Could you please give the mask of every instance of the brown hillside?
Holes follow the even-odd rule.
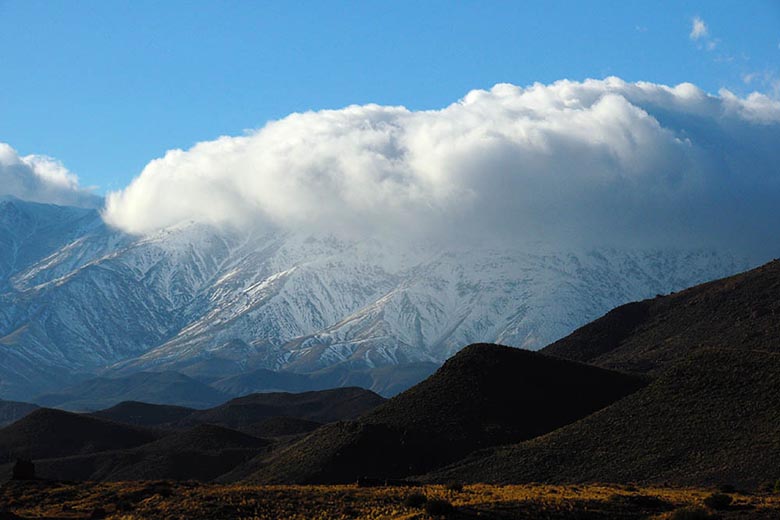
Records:
[[[780,352],[780,261],[776,260],[758,268],[735,276],[704,284],[670,295],[628,304],[617,308],[541,351],[547,354],[613,369],[645,373],[656,373],[694,352],[713,347],[743,350],[757,350]]]
[[[780,422],[780,354],[754,351],[715,350],[699,352],[664,373],[646,388],[583,419],[549,434],[517,445],[489,450],[473,454],[464,461],[431,474],[427,479],[435,481],[457,480],[467,482],[521,483],[526,482],[613,482],[667,483],[686,485],[732,484],[753,487],[765,481],[775,481],[780,475],[780,437],[777,433]]]

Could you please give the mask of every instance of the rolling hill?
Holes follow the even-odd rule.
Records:
[[[129,448],[155,441],[162,436],[160,432],[112,422],[84,415],[57,410],[43,408],[34,411],[20,420],[0,430],[0,463],[9,462],[18,458],[39,459],[97,452],[102,451]]]
[[[297,443],[266,458],[259,457],[226,478],[247,478],[259,482],[320,483],[352,482],[362,476],[393,478],[420,473],[457,459],[476,449],[534,437],[576,420],[644,386],[643,379],[518,349],[488,344],[477,344],[465,348],[428,379],[385,403],[356,421],[334,423],[321,427]]]
[[[236,399],[208,410],[135,402],[124,402],[104,410],[88,414],[78,414],[54,409],[40,409],[0,431],[0,465],[7,464],[0,473],[4,475],[10,471],[9,464],[17,458],[34,459],[38,476],[47,479],[82,480],[136,480],[141,479],[212,480],[257,456],[290,442],[330,421],[352,419],[369,411],[385,401],[381,396],[360,388],[339,388],[297,394],[281,393],[255,394]]]
[[[124,401],[110,408],[91,413],[90,415],[98,418],[126,424],[148,427],[172,427],[194,413],[195,409],[177,406],[156,404],[134,401]]]
[[[199,425],[189,430],[166,436],[156,441],[130,449],[102,452],[79,456],[42,460],[36,462],[37,474],[42,478],[61,480],[120,481],[125,480],[192,480],[207,481],[215,478],[254,456],[268,447],[271,442],[217,426],[209,425]]]
[[[267,393],[253,394],[231,400],[219,406],[206,410],[196,411],[181,421],[180,424],[207,424],[218,425],[256,435],[264,431],[283,431],[287,434],[298,432],[302,429],[308,432],[313,424],[353,419],[373,409],[385,401],[382,397],[370,391],[360,388],[338,388],[329,390],[295,393]],[[280,421],[279,418],[297,419],[307,422]]]

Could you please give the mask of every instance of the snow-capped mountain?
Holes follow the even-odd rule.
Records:
[[[77,374],[103,371],[182,370],[225,375],[261,367],[305,372],[341,363],[362,367],[417,361],[442,361],[463,346],[474,341],[491,341],[537,349],[619,304],[664,293],[745,269],[747,263],[712,251],[632,250],[566,251],[548,249],[540,245],[484,248],[419,246],[401,248],[378,241],[354,241],[295,233],[227,231],[198,224],[180,225],[139,239],[108,228],[94,210],[38,204],[5,198],[0,205],[0,397],[16,397],[53,388]]]

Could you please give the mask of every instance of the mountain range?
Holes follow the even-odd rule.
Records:
[[[108,227],[97,210],[40,204],[7,197],[0,199],[0,398],[29,400],[30,395],[55,394],[96,376],[115,378],[142,372],[178,372],[212,385],[232,395],[258,390],[257,378],[270,373],[303,374],[320,382],[301,390],[352,384],[368,385],[391,396],[425,377],[464,345],[483,340],[534,349],[543,347],[617,305],[737,272],[747,266],[744,260],[709,250],[554,250],[540,244],[477,248],[458,244],[399,247],[377,240],[356,240],[279,231],[243,231],[186,223],[145,236],[131,236]]]
[[[98,412],[77,414],[59,410],[37,409],[0,431],[0,473],[9,473],[12,461],[19,457],[33,458],[38,475],[46,479],[113,480],[160,478],[276,484],[325,484],[361,482],[365,485],[432,483],[595,483],[725,487],[753,490],[776,481],[780,450],[776,433],[780,415],[780,329],[780,260],[756,269],[677,292],[623,305],[538,352],[492,344],[472,344],[459,351],[430,377],[388,400],[363,388],[343,388],[310,392],[250,394],[204,410],[128,401]]]

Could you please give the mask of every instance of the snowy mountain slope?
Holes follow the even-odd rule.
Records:
[[[0,201],[0,287],[7,286],[14,275],[51,255],[69,256],[70,262],[61,257],[57,262],[61,266],[71,269],[77,266],[80,256],[89,255],[89,248],[85,246],[95,236],[104,235],[105,226],[97,211],[89,209],[51,205],[22,201],[10,196],[1,196]],[[47,263],[42,263],[40,267],[45,267]],[[49,272],[49,277],[57,274]]]
[[[528,252],[520,249],[406,252],[402,261],[388,261],[391,256],[381,244],[358,244],[287,237],[283,245],[264,261],[259,254],[250,264],[231,270],[231,291],[220,281],[210,290],[211,311],[181,330],[175,337],[137,358],[120,365],[120,369],[180,369],[205,359],[243,360],[248,365],[305,372],[340,363],[371,366],[419,361],[442,361],[468,343],[487,340],[538,349],[622,302],[664,293],[741,269],[740,263],[706,252],[659,251],[547,252]]]
[[[107,369],[125,374],[141,370],[176,370],[205,365],[212,376],[266,368],[308,372],[335,365],[366,367],[420,361],[440,362],[466,344],[477,341],[492,341],[538,349],[620,303],[674,290],[747,268],[746,263],[707,251],[556,251],[541,246],[482,248],[417,246],[403,249],[376,241],[348,241],[331,237],[268,232],[243,233],[194,224],[182,225],[139,239],[105,227],[96,211],[35,204],[6,199],[0,203],[0,396],[15,397],[52,390],[78,373],[94,374]]]

